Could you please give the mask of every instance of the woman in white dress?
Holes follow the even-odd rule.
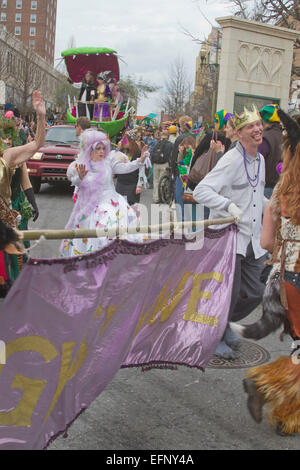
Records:
[[[73,186],[78,187],[76,203],[65,229],[116,229],[122,227],[138,226],[138,220],[134,208],[130,207],[124,197],[116,192],[113,180],[113,175],[133,172],[143,166],[148,154],[148,148],[144,147],[141,157],[137,160],[130,162],[120,152],[112,151],[106,135],[102,132],[89,130],[85,134],[84,147],[78,159],[69,166],[67,175]],[[86,254],[102,248],[111,242],[112,238],[104,237],[88,238],[64,240],[61,246],[61,255],[67,257]],[[144,238],[141,234],[126,235],[126,240],[137,242],[143,242]]]

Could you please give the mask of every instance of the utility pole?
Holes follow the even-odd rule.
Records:
[[[218,84],[219,66],[219,41],[220,33],[218,28],[217,33],[217,38],[216,55],[216,59],[214,77],[213,93],[212,104],[212,113],[211,118],[212,116],[212,121],[213,123],[215,113],[216,111],[217,91]]]

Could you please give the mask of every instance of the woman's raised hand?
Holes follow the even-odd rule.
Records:
[[[77,170],[79,177],[81,180],[85,177],[88,172],[86,169],[84,164],[79,164],[77,168]]]

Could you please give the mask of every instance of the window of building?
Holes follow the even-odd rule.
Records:
[[[22,14],[20,13],[16,13],[15,21],[17,22],[21,22],[22,18]]]
[[[7,0],[2,0],[1,5],[2,8],[6,8],[7,6]]]
[[[30,39],[29,42],[29,47],[34,48],[35,48],[35,40],[34,39]]]
[[[6,21],[7,17],[6,13],[1,13],[1,18],[0,16],[1,20],[2,21]]]
[[[36,10],[37,8],[37,1],[31,1],[31,8],[32,10]]]
[[[35,14],[31,14],[30,17],[30,23],[36,23],[37,19],[37,15]]]
[[[15,29],[15,35],[21,35],[21,27],[20,26],[16,26]]]
[[[16,0],[16,9],[22,9],[22,0]]]
[[[36,28],[34,27],[30,27],[30,36],[35,36],[36,34]]]
[[[6,86],[6,102],[9,103],[13,103],[14,101],[14,92],[13,88],[7,85]]]

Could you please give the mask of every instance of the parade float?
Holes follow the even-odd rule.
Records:
[[[69,76],[69,81],[76,86],[80,86],[87,72],[91,72],[95,78],[102,74],[108,80],[115,84],[119,83],[120,75],[118,58],[116,50],[101,47],[81,47],[79,48],[73,48],[65,50],[61,54],[64,60]],[[119,93],[116,99],[112,100],[110,104],[111,120],[107,120],[101,119],[101,112],[98,119],[94,121],[94,113],[91,114],[89,104],[94,105],[95,101],[88,101],[84,103],[86,108],[86,116],[90,118],[92,125],[100,127],[105,130],[110,137],[114,137],[125,127],[127,119],[132,108],[129,110],[129,99],[126,104],[123,104]],[[75,124],[76,120],[79,116],[79,101],[75,98],[73,100],[68,96],[67,122],[71,124]]]

